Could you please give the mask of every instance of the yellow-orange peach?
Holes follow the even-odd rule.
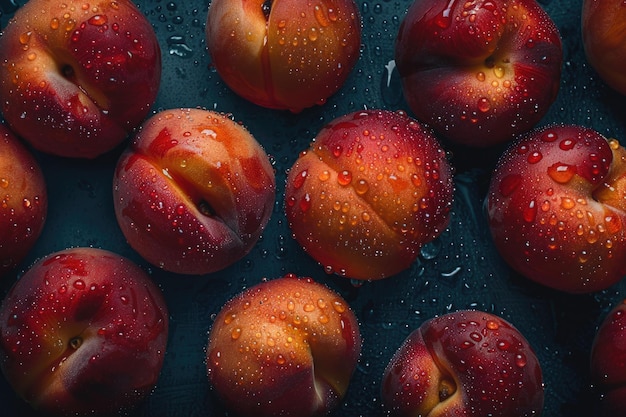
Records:
[[[295,0],[244,0],[240,1],[211,0],[206,23],[206,43],[214,66],[226,84],[237,94],[254,103],[268,108],[287,109],[296,112],[312,106],[322,104],[344,84],[359,57],[361,44],[361,22],[356,3],[352,0],[323,0],[314,2]]]
[[[265,281],[244,291],[226,303],[216,317],[210,332],[207,353],[208,378],[214,389],[227,408],[238,415],[301,417],[324,415],[338,405],[345,394],[360,355],[361,341],[357,319],[344,299],[329,288],[308,278],[299,278],[294,275],[288,275],[281,278]]]
[[[356,279],[379,279],[388,277],[407,269],[418,256],[421,246],[439,236],[447,226],[453,198],[452,171],[443,149],[429,130],[403,112],[395,112],[384,110],[370,110],[351,113],[340,117],[331,122],[320,131],[308,150],[302,153],[289,171],[285,195],[286,215],[295,238],[309,254],[330,272]]]

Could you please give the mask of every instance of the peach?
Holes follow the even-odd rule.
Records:
[[[452,170],[444,150],[430,131],[405,113],[381,110],[351,112],[332,121],[319,132],[308,150],[302,153],[289,171],[285,195],[286,215],[294,237],[306,251],[329,272],[356,279],[382,279],[398,273],[408,268],[418,256],[420,247],[439,236],[447,226],[453,198]]]
[[[206,43],[214,66],[225,83],[238,95],[260,106],[297,112],[309,107],[322,104],[342,87],[359,58],[361,43],[361,22],[356,3],[352,0],[323,0],[315,2],[305,2],[297,0],[246,0],[235,2],[227,0],[211,0],[206,23]]]
[[[327,287],[308,278],[300,278],[290,274],[281,278],[264,281],[242,292],[227,302],[216,317],[211,329],[206,353],[208,378],[218,396],[228,409],[238,415],[301,417],[324,415],[339,405],[346,392],[360,355],[361,341],[357,319],[345,300]]]
[[[257,242],[269,220],[275,200],[275,175],[268,156],[250,132],[226,115],[202,109],[172,109],[159,112],[144,123],[132,143],[119,159],[114,176],[114,203],[117,220],[129,244],[146,260],[159,267],[172,272],[197,275],[211,273],[225,268],[245,256]]]
[[[0,123],[0,144],[1,148],[0,157],[0,276],[4,275],[15,268],[17,264],[23,260],[35,244],[43,230],[47,215],[47,191],[44,176],[38,162],[33,155],[18,139],[9,129]]]
[[[143,121],[156,99],[160,84],[161,68],[161,53],[155,33],[149,21],[130,0],[99,0],[91,2],[80,0],[51,1],[45,0],[31,0],[18,10],[5,28],[0,39],[0,108],[11,129],[40,151],[67,157],[94,158],[116,147]]]
[[[544,398],[541,366],[531,346],[518,329],[502,318],[492,314],[473,310],[462,310],[429,319],[410,334],[392,357],[383,375],[382,391],[383,403],[392,416],[418,416],[441,417],[457,416],[476,417],[521,417],[541,414]]]
[[[127,259],[106,250],[91,248],[73,248],[50,254],[37,262],[15,283],[0,307],[0,365],[7,380],[19,396],[39,411],[48,415],[108,415],[133,408],[150,393],[156,384],[162,367],[168,338],[168,313],[166,303],[159,289],[144,271]]]

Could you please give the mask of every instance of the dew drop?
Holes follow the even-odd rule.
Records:
[[[573,149],[576,143],[574,140],[570,139],[565,139],[559,142],[559,148],[563,150],[569,150]]]
[[[369,188],[369,183],[364,179],[359,179],[355,184],[354,186],[355,190],[358,195],[363,195],[368,192]]]
[[[486,323],[486,325],[487,329],[492,330],[497,330],[499,329],[499,325],[497,321],[492,320],[488,320]]]
[[[106,15],[95,15],[88,19],[88,23],[94,26],[102,26],[106,24],[108,20]]]
[[[340,314],[345,312],[346,311],[346,307],[345,304],[338,300],[334,300],[332,304],[334,310]]]
[[[318,177],[320,181],[327,181],[330,177],[330,172],[327,170],[325,170],[321,172]]]
[[[478,100],[478,110],[483,113],[485,113],[489,111],[491,107],[491,105],[488,99],[483,97]]]
[[[496,346],[497,346],[499,350],[505,351],[509,349],[511,345],[510,342],[509,342],[505,340],[498,340]]]
[[[295,177],[293,181],[293,185],[295,189],[298,189],[302,187],[308,175],[308,171],[307,170],[303,170]]]
[[[422,183],[422,179],[421,178],[418,174],[414,173],[413,173],[410,178],[412,183],[415,187],[421,187]]]
[[[515,359],[515,363],[517,367],[521,368],[525,367],[527,363],[527,359],[525,355],[526,354],[519,352],[521,353],[516,354]]]
[[[575,166],[562,163],[558,162],[548,167],[547,172],[550,177],[556,182],[560,184],[565,184],[569,182],[574,176],[578,172]]]
[[[340,185],[345,186],[349,185],[350,184],[352,180],[352,176],[351,172],[347,170],[342,170],[338,175],[337,180]]]
[[[543,156],[540,151],[534,151],[529,154],[527,159],[529,163],[534,164],[539,162],[542,160]]]
[[[27,32],[22,32],[24,33],[20,34],[19,39],[20,44],[24,45],[28,44],[29,41],[33,32],[29,31]]]
[[[534,222],[537,212],[538,209],[535,201],[531,200],[528,205],[523,211],[523,219],[527,222],[529,223]]]
[[[575,200],[571,198],[567,197],[562,197],[561,200],[561,204],[560,204],[562,208],[568,210],[574,208],[576,204]]]
[[[236,340],[240,338],[242,331],[242,329],[238,327],[235,327],[231,332],[231,338],[232,340]]]

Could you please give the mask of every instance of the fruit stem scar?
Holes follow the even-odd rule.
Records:
[[[201,213],[209,217],[211,217],[215,216],[216,212],[210,204],[205,200],[201,200],[198,204],[198,208]]]
[[[270,19],[269,18],[270,13],[272,4],[272,0],[266,0],[262,2],[261,8],[266,20]]]
[[[80,336],[76,336],[76,337],[71,338],[69,342],[69,346],[73,349],[76,350],[81,346],[83,341],[81,337]]]
[[[71,65],[67,64],[66,64],[61,67],[61,72],[66,79],[74,81],[75,77],[75,73],[74,69]]]
[[[453,395],[456,390],[455,384],[451,381],[445,379],[441,381],[440,380],[439,389],[439,398],[440,402],[444,401],[452,395]]]

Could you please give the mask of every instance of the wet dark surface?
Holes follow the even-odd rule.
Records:
[[[143,416],[220,416],[227,415],[213,398],[206,379],[204,351],[212,318],[230,297],[264,278],[274,278],[289,272],[312,277],[329,285],[347,299],[360,320],[363,339],[362,357],[343,404],[332,416],[381,416],[380,383],[384,367],[406,336],[431,316],[470,307],[494,313],[513,323],[531,342],[542,365],[546,390],[544,416],[594,416],[594,394],[588,378],[589,349],[597,326],[615,302],[626,296],[626,282],[596,294],[570,295],[548,290],[512,273],[496,253],[487,231],[483,203],[490,172],[501,149],[475,151],[455,148],[445,143],[456,171],[457,191],[450,225],[440,238],[424,247],[418,260],[408,271],[386,280],[355,285],[345,278],[328,275],[300,249],[288,230],[281,205],[286,171],[323,125],[342,114],[364,108],[405,109],[396,73],[389,73],[395,35],[411,0],[358,0],[364,26],[362,56],[343,89],[322,106],[294,114],[260,108],[233,95],[213,70],[204,47],[204,26],[208,1],[138,1],[140,7],[153,23],[163,51],[163,79],[156,109],[199,106],[231,114],[246,126],[270,154],[276,168],[278,195],[273,216],[261,240],[247,257],[225,270],[209,276],[192,277],[169,274],[146,264],[126,243],[114,217],[111,190],[112,173],[121,148],[92,161],[77,161],[37,154],[47,179],[50,198],[48,220],[42,236],[21,270],[43,255],[72,246],[96,246],[127,256],[149,271],[165,294],[171,314],[170,339],[161,378],[153,395],[132,415]],[[609,137],[626,138],[625,99],[608,89],[586,63],[580,36],[580,0],[553,0],[540,2],[559,26],[564,43],[563,75],[558,99],[540,125],[556,122],[576,123],[592,127]],[[13,395],[5,380],[0,377],[0,402],[3,416],[27,416],[31,410]],[[0,20],[3,26],[17,4],[10,0],[0,0]],[[3,291],[11,284],[5,281]]]

